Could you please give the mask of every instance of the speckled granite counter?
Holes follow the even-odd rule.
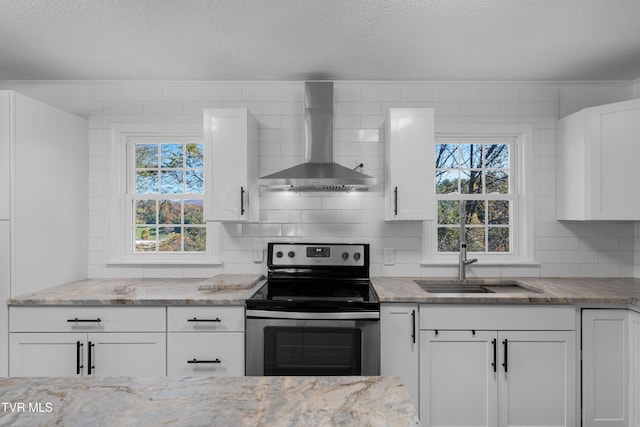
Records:
[[[48,426],[52,425],[79,426],[280,426],[418,426],[419,422],[405,386],[398,377],[227,377],[221,378],[210,377],[206,378],[157,378],[151,379],[129,378],[0,378],[0,394],[2,401],[0,408],[0,425],[27,426]]]
[[[614,304],[640,308],[640,279],[628,278],[526,278],[500,279],[513,282],[541,291],[522,293],[515,292],[502,294],[493,293],[479,294],[431,294],[423,290],[413,280],[420,280],[454,282],[449,278],[385,277],[376,277],[371,279],[381,302],[453,303],[457,304],[464,303],[474,304],[481,303],[525,304],[529,303],[542,304]],[[470,279],[477,283],[485,282],[490,283],[496,279]]]
[[[89,279],[49,288],[41,291],[22,295],[10,299],[7,304],[16,306],[39,305],[244,305],[246,299],[253,294],[255,286],[264,278],[260,275],[218,275],[212,278],[204,279]]]

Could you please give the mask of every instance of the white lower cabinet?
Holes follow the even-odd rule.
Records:
[[[118,376],[149,377],[166,375],[166,340],[165,311],[164,307],[143,308],[95,307],[10,307],[10,325],[9,374],[13,376]]]
[[[627,426],[640,426],[640,313],[624,309],[583,309],[582,314],[582,341],[583,361],[582,366],[584,426],[608,427]]]
[[[167,361],[167,376],[243,376],[245,369],[244,351],[245,347],[244,320],[244,307],[238,306],[209,306],[205,307],[168,307]]]
[[[455,426],[464,425],[487,426],[576,426],[576,374],[575,309],[571,307],[521,307],[420,305],[420,418],[424,426]],[[557,330],[534,330],[547,325],[556,325]],[[519,330],[511,330],[516,325]]]
[[[629,417],[631,426],[636,427],[640,427],[640,313],[631,310],[629,314],[630,348],[631,352],[630,359],[630,409]]]
[[[418,304],[413,304],[390,303],[381,305],[380,309],[381,371],[382,376],[399,376],[403,381],[408,391],[416,411],[419,407],[418,388],[419,390],[418,377],[419,350],[417,328]]]

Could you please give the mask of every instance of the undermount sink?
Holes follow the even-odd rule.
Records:
[[[474,279],[461,281],[457,280],[414,280],[414,282],[427,292],[441,294],[464,294],[491,293],[495,294],[524,293],[541,293],[539,289],[512,281],[492,280],[475,280]]]

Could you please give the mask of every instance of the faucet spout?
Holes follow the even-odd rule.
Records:
[[[465,203],[463,200],[460,205],[460,228],[459,237],[460,241],[459,256],[459,269],[458,279],[461,281],[466,279],[466,266],[474,263],[478,261],[478,258],[467,259],[467,249],[465,219]]]
[[[462,242],[460,246],[459,259],[459,270],[458,279],[462,281],[466,279],[466,266],[474,263],[478,261],[477,257],[472,259],[467,259],[467,244]]]

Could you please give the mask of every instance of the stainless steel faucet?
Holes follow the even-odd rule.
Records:
[[[466,239],[465,216],[465,201],[463,200],[460,204],[460,224],[459,239],[460,243],[459,254],[459,270],[458,279],[462,281],[466,279],[466,266],[478,261],[478,258],[467,259],[467,244]]]

